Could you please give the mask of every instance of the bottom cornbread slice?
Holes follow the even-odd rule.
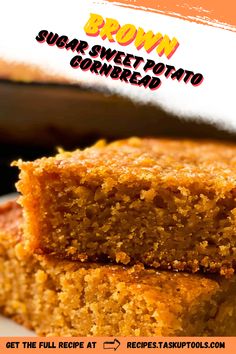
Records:
[[[205,276],[144,269],[142,266],[127,267],[110,265],[92,264],[55,260],[42,256],[34,256],[26,254],[21,243],[21,235],[22,215],[20,207],[14,202],[10,202],[0,207],[0,308],[2,313],[14,319],[18,322],[36,331],[39,335],[52,336],[126,336],[131,335],[140,336],[171,336],[186,335],[190,336],[213,335],[236,335],[236,283],[235,276],[228,280],[217,276],[209,278]]]

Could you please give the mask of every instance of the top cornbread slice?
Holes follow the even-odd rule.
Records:
[[[17,188],[22,193],[21,204],[24,208],[26,245],[37,251],[71,259],[88,260],[111,260],[127,264],[137,262],[156,267],[196,271],[200,268],[210,271],[228,275],[233,273],[236,263],[236,145],[213,142],[131,138],[106,145],[103,141],[84,151],[62,152],[54,157],[39,159],[33,162],[17,162],[21,172]]]

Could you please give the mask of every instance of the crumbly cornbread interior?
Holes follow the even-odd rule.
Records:
[[[36,331],[39,335],[48,336],[108,336],[112,335],[157,336],[186,335],[190,336],[211,335],[236,335],[236,279],[234,275],[229,281],[223,277],[217,276],[210,278],[205,276],[144,269],[143,265],[128,267],[66,261],[59,261],[46,256],[30,255],[24,248],[22,242],[22,212],[19,206],[13,201],[0,207],[0,309],[3,314]]]
[[[25,221],[25,236],[30,248],[39,252],[73,260],[90,261],[111,261],[126,264],[141,262],[145,265],[163,269],[188,270],[195,272],[201,269],[229,276],[234,273],[236,254],[236,146],[218,142],[157,139],[144,139],[132,138],[108,144],[102,141],[90,148],[68,152],[62,152],[54,157],[44,158],[31,162],[17,161],[20,171],[20,180],[17,185],[18,189],[22,194],[21,203],[24,209]]]

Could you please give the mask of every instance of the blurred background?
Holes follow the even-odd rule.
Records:
[[[72,85],[62,77],[55,77],[45,73],[36,68],[27,66],[23,64],[12,64],[0,59],[0,174],[1,178],[0,189],[0,196],[15,191],[14,185],[18,175],[18,169],[9,166],[11,162],[16,159],[32,160],[38,157],[55,154],[57,146],[69,150],[77,148],[83,148],[92,144],[100,138],[111,140],[134,136],[147,136],[213,139],[231,141],[236,142],[236,134],[231,134],[207,123],[200,123],[193,120],[184,120],[170,114],[155,106],[134,103],[130,100],[96,89],[87,89],[76,85]]]

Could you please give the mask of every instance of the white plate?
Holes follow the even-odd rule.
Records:
[[[0,316],[0,337],[17,336],[35,336],[37,335],[33,332],[24,328],[24,327],[17,324],[11,320],[8,319],[2,316]]]
[[[5,336],[35,336],[35,333],[24,328],[24,327],[17,324],[13,321],[6,318],[0,315],[0,337]],[[4,196],[0,197],[0,203],[3,203],[10,200],[14,199],[16,196],[16,194],[11,194]]]

